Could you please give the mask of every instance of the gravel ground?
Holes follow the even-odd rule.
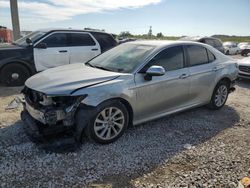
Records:
[[[0,187],[115,187],[236,187],[239,180],[245,176],[250,176],[250,115],[250,81],[240,81],[235,92],[230,95],[225,107],[218,111],[211,111],[204,107],[198,108],[150,122],[131,128],[116,142],[108,145],[103,145],[87,142],[72,152],[65,152],[61,153],[48,151],[40,145],[32,143],[24,133],[19,116],[20,109],[4,111],[5,106],[17,95],[21,88],[10,88],[0,87]]]

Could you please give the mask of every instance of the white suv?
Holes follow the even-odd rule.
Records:
[[[1,46],[0,49],[0,80],[6,85],[13,86],[22,85],[28,77],[29,78],[33,74],[50,68],[73,63],[84,63],[104,52],[117,45],[116,41],[111,34],[96,31],[84,30],[60,29],[55,29],[53,30],[41,30],[33,32],[9,45]]]

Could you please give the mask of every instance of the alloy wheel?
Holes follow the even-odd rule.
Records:
[[[104,109],[96,116],[96,118],[94,124],[94,131],[97,137],[98,137],[103,140],[110,140],[114,138],[119,135],[123,128],[125,123],[125,118],[123,112],[119,109],[115,107],[109,107]]]
[[[221,85],[217,90],[215,96],[215,105],[218,107],[222,107],[220,106],[224,105],[225,102],[227,98],[228,92],[227,86],[225,85]]]

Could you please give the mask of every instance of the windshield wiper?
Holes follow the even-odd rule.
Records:
[[[109,69],[105,67],[99,66],[94,66],[92,67],[96,68],[108,71],[114,71],[111,69]]]
[[[85,65],[95,68],[102,69],[103,70],[110,71],[114,72],[114,70],[104,67],[100,66],[96,66],[91,64],[88,62],[86,63],[85,64]]]
[[[91,67],[95,67],[93,65],[88,62],[86,62],[85,65],[87,65]]]

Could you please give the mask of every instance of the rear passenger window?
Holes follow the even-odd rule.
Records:
[[[162,66],[166,71],[170,71],[180,69],[184,67],[184,57],[183,50],[182,46],[177,46],[175,47],[171,47],[162,51],[158,54],[145,66],[141,72],[145,72],[149,67],[155,65]]]
[[[187,47],[187,52],[189,56],[190,67],[191,66],[200,65],[205,64],[209,62],[207,53],[206,48],[205,48],[201,46],[190,45],[188,46]]]
[[[66,47],[67,45],[67,34],[65,33],[55,33],[51,35],[46,38],[41,42],[46,43],[48,48],[51,47]]]
[[[113,47],[117,45],[117,43],[113,37],[111,35],[103,33],[92,33],[92,34],[96,39],[99,42],[101,49],[102,52],[106,51]]]
[[[86,33],[71,33],[70,36],[71,36],[70,39],[70,46],[95,46],[95,42],[94,41],[90,35]]]
[[[215,60],[216,59],[214,55],[215,54],[212,54],[207,48],[207,51],[209,62],[211,62]]]

